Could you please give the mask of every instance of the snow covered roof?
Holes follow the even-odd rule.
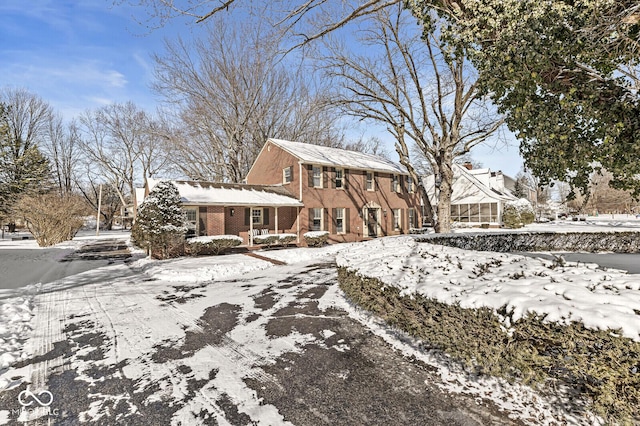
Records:
[[[390,173],[407,174],[406,167],[385,158],[365,153],[299,142],[294,142],[270,138],[267,143],[271,142],[298,158],[304,163],[309,164],[344,167],[344,168],[376,171],[380,171]]]
[[[503,187],[499,188],[491,186],[491,179],[480,179],[482,174],[488,173],[490,178],[490,169],[483,169],[471,174],[464,166],[453,163],[454,178],[451,204],[480,203],[503,201],[512,201],[516,199],[510,192]],[[431,200],[435,203],[435,194],[434,175],[424,177],[425,188],[429,194]]]
[[[289,193],[285,188],[277,186],[218,183],[199,181],[190,181],[172,180],[180,195],[182,204],[190,205],[247,206],[292,207],[300,207],[304,205]],[[160,180],[149,180],[149,188],[151,191]]]

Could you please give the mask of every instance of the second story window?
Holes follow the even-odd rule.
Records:
[[[283,182],[284,184],[289,183],[291,183],[293,178],[293,173],[292,166],[288,167],[283,169]]]
[[[345,170],[336,168],[335,171],[335,187],[339,189],[344,187],[344,171]]]
[[[313,166],[312,168],[313,182],[313,187],[318,188],[322,188],[322,167],[318,166]]]
[[[411,176],[407,176],[407,190],[409,193],[413,193],[414,191],[414,189],[413,180]]]
[[[374,191],[374,173],[372,172],[368,172],[367,170],[366,175],[366,190],[370,191]]]
[[[394,192],[400,192],[399,176],[398,175],[394,175],[392,176],[391,187],[391,191]]]

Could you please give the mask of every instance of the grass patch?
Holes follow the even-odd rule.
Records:
[[[470,372],[502,377],[511,382],[518,382],[530,385],[542,393],[553,394],[560,388],[576,406],[571,408],[578,411],[588,409],[599,415],[609,423],[640,424],[640,343],[617,335],[614,330],[600,331],[585,328],[581,323],[562,324],[546,322],[540,316],[530,315],[512,323],[508,330],[504,328],[497,314],[507,316],[506,312],[495,313],[490,308],[468,309],[439,302],[420,295],[402,296],[398,288],[386,285],[376,279],[361,276],[341,266],[338,270],[340,287],[353,302],[383,318],[388,323],[422,340],[432,348],[445,352],[463,365]],[[576,401],[587,401],[588,407],[581,407]]]

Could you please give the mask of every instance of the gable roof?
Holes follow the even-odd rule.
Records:
[[[279,186],[238,184],[195,181],[171,180],[178,190],[183,204],[192,205],[246,206],[281,207],[298,207],[303,205],[300,201],[293,197],[287,189]],[[150,180],[148,181],[150,191],[160,180]]]
[[[311,164],[364,170],[379,171],[388,173],[407,174],[407,171],[405,167],[397,163],[379,156],[353,151],[299,142],[293,142],[284,140],[269,138],[265,146],[270,142],[288,152],[306,164]]]
[[[512,201],[518,199],[507,190],[503,188],[494,188],[490,186],[490,181],[487,181],[488,185],[475,175],[486,173],[491,173],[489,169],[472,173],[464,167],[454,162],[453,167],[454,177],[451,203],[456,204],[490,202],[501,201]],[[434,175],[429,175],[424,178],[424,185],[432,204],[435,200],[435,192]]]

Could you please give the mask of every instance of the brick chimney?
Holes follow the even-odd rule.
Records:
[[[468,170],[472,170],[473,168],[473,166],[471,162],[466,162],[462,165]]]

